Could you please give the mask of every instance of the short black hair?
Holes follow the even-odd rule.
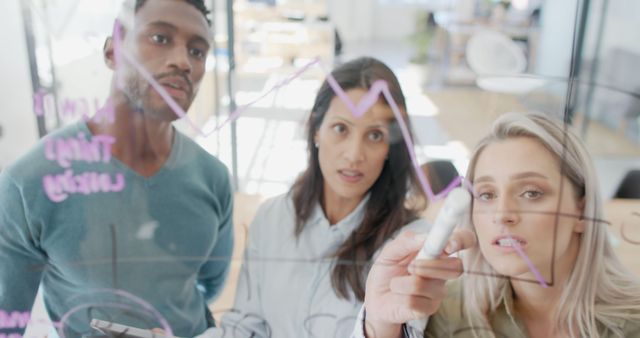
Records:
[[[183,0],[185,1],[193,6],[201,12],[205,18],[209,26],[211,26],[211,22],[208,16],[210,12],[206,7],[204,3],[204,0]],[[135,5],[134,12],[137,13],[140,8],[148,1],[146,0],[136,0]]]

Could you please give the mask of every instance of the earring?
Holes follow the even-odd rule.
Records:
[[[317,147],[318,149],[319,145],[318,142],[317,142],[314,144],[316,149]]]

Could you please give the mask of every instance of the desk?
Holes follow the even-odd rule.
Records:
[[[613,199],[604,204],[604,218],[611,223],[609,230],[619,242],[615,247],[615,251],[623,264],[638,276],[640,276],[640,260],[637,258],[640,257],[640,200],[631,199],[627,200],[621,199]]]
[[[484,90],[494,92],[517,95],[521,94],[525,94],[542,87],[548,82],[544,79],[531,77],[521,74],[522,75],[506,76],[480,76],[475,80],[478,87]]]

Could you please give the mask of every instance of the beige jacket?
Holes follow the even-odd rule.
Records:
[[[430,317],[428,325],[424,335],[425,338],[483,338],[487,337],[496,338],[539,338],[537,337],[529,337],[525,326],[514,311],[512,289],[507,287],[502,298],[502,303],[489,315],[489,325],[471,325],[463,313],[462,284],[459,280],[448,284],[448,295],[441,305],[437,313]],[[640,338],[640,321],[635,321],[620,319],[619,324],[625,338]],[[617,337],[614,333],[602,328],[601,338],[612,338]]]

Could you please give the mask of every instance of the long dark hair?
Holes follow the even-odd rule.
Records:
[[[390,123],[389,153],[380,175],[370,189],[370,196],[366,206],[364,218],[359,226],[335,252],[336,263],[332,272],[332,286],[339,298],[350,299],[350,290],[358,300],[363,301],[365,292],[364,280],[374,253],[401,227],[417,218],[418,211],[408,206],[407,196],[417,185],[417,180],[411,165],[410,156],[401,136],[397,122]],[[299,237],[317,202],[322,204],[323,192],[323,177],[319,166],[318,150],[315,146],[314,137],[320,126],[335,94],[326,79],[318,92],[307,125],[308,166],[306,170],[298,177],[291,189],[296,214],[295,235]],[[404,113],[403,120],[409,128],[409,121],[406,117],[406,104],[399,82],[391,70],[381,61],[368,57],[362,57],[346,63],[333,70],[331,74],[338,84],[346,91],[359,88],[369,90],[374,82],[378,80],[386,81],[393,99]]]

